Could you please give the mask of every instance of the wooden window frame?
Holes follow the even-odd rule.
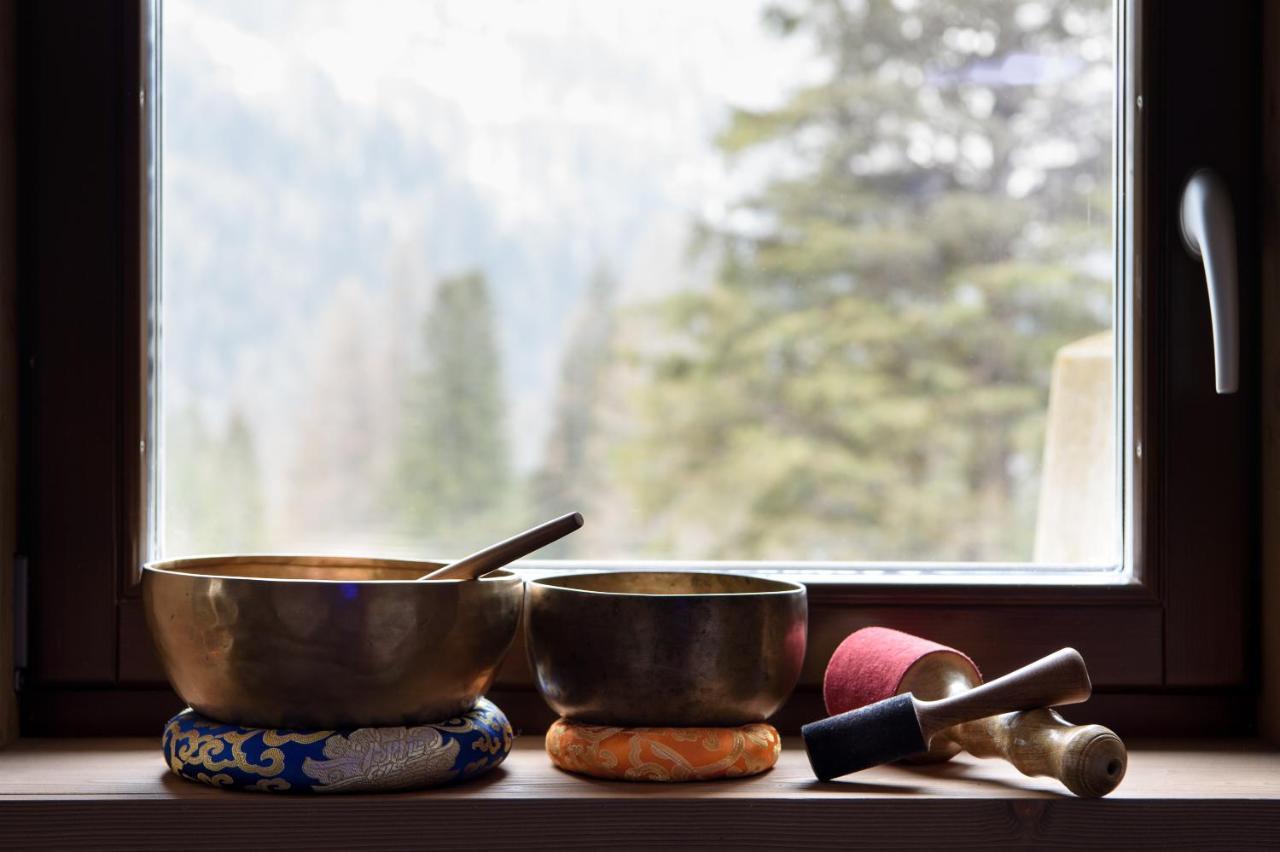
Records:
[[[1238,223],[1255,223],[1260,184],[1261,8],[1259,0],[1218,5],[1209,16],[1190,6],[1146,1],[1126,23],[1139,72],[1124,100],[1136,155],[1123,183],[1132,200],[1132,228],[1126,232],[1134,297],[1124,315],[1131,339],[1133,399],[1130,476],[1129,548],[1134,571],[1128,582],[1080,585],[1061,582],[907,584],[866,580],[810,582],[810,650],[800,688],[778,719],[784,729],[821,714],[821,669],[836,642],[858,626],[885,623],[965,649],[992,673],[1069,643],[1085,653],[1097,691],[1088,717],[1141,734],[1249,733],[1255,725],[1258,547],[1259,234],[1240,228],[1241,383],[1234,398],[1214,395],[1206,297],[1201,271],[1181,247],[1174,214],[1184,178],[1203,165],[1219,169],[1234,192]],[[50,0],[18,8],[20,408],[20,549],[30,567],[30,658],[19,693],[23,734],[154,733],[177,703],[152,652],[136,582],[145,520],[148,324],[141,156],[146,145],[141,114],[143,0],[90,3]],[[534,729],[551,717],[535,693],[519,642],[501,673],[496,691],[519,725]]]

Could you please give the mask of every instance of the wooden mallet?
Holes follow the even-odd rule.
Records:
[[[914,762],[945,761],[962,749],[978,757],[1004,758],[1025,775],[1054,777],[1079,797],[1101,797],[1112,791],[1123,779],[1127,765],[1127,750],[1117,734],[1100,725],[1072,725],[1051,709],[1041,708],[988,717],[956,726],[934,736],[927,751],[910,759]],[[824,675],[824,697],[828,713],[838,714],[906,692],[926,701],[963,694],[983,683],[980,671],[970,658],[958,650],[905,633],[881,627],[867,627],[852,634],[844,640],[833,655]]]
[[[1007,712],[1082,702],[1092,693],[1084,661],[1074,649],[1065,648],[1002,677],[968,691],[935,701],[923,701],[907,693],[805,725],[801,731],[812,769],[819,779],[825,780],[922,753],[935,735],[956,725]]]
[[[418,581],[463,580],[477,580],[485,574],[503,567],[565,537],[583,526],[583,518],[580,513],[574,512],[549,521],[448,564],[418,578]]]

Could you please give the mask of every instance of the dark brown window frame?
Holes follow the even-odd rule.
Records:
[[[897,626],[965,649],[991,672],[1008,669],[1043,651],[1072,643],[1086,655],[1099,694],[1084,714],[1134,734],[1248,732],[1254,725],[1257,617],[1252,606],[1258,571],[1258,233],[1241,227],[1242,390],[1234,397],[1215,396],[1203,274],[1181,247],[1173,214],[1182,182],[1196,167],[1211,166],[1223,173],[1235,196],[1237,222],[1254,223],[1261,166],[1259,146],[1261,11],[1259,0],[1219,5],[1210,16],[1195,6],[1147,1],[1134,17],[1142,51],[1132,130],[1141,148],[1129,187],[1134,194],[1134,425],[1142,450],[1133,467],[1137,525],[1130,531],[1135,569],[1131,582],[1112,585],[811,583],[810,651],[801,685],[780,718],[784,728],[821,713],[818,685],[826,655],[849,630],[871,623]],[[19,6],[19,186],[22,445],[20,547],[31,569],[31,656],[20,697],[24,733],[154,733],[176,703],[151,651],[136,582],[143,529],[147,303],[141,195],[142,2],[47,1]],[[496,687],[518,724],[532,729],[550,717],[533,690],[522,648],[515,648]]]

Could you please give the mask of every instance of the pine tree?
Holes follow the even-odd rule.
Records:
[[[197,408],[189,404],[167,413],[164,431],[162,481],[165,492],[162,547],[166,556],[186,556],[209,552],[210,538],[208,531],[210,512],[207,496],[209,491],[207,460],[213,449],[213,443]]]
[[[484,543],[476,539],[510,506],[512,480],[507,439],[500,356],[488,283],[482,273],[473,272],[441,279],[421,326],[421,363],[409,374],[401,411],[401,431],[392,479],[391,502],[405,533],[431,547],[454,551]]]
[[[260,465],[250,423],[239,409],[233,409],[229,417],[225,435],[216,457],[218,466],[215,479],[219,486],[215,503],[220,524],[216,538],[223,552],[258,552],[267,545],[265,506]]]
[[[284,501],[289,539],[302,549],[323,551],[360,542],[366,546],[380,519],[377,502],[379,449],[391,438],[380,410],[379,388],[387,365],[380,363],[375,348],[379,342],[369,334],[372,312],[367,291],[352,282],[337,291],[316,328],[308,396],[297,412],[294,445],[296,455],[291,460],[288,482],[289,497]]]
[[[232,409],[223,435],[210,433],[197,407],[189,406],[178,410],[166,424],[164,468],[165,509],[163,550],[167,557],[257,551],[267,546],[264,497],[259,464],[250,423],[238,408]]]
[[[749,233],[708,222],[705,236],[723,260],[714,287],[672,298],[664,306],[668,338],[647,350],[651,389],[638,401],[646,436],[630,445],[624,473],[643,510],[689,555],[758,558],[1005,560],[1028,558],[1050,367],[1059,346],[1109,325],[1108,233],[1111,159],[1110,110],[1096,108],[1110,81],[1110,3],[923,0],[916,2],[814,0],[772,9],[768,19],[780,37],[809,39],[825,63],[826,79],[796,91],[778,109],[736,112],[718,143],[727,158],[772,157],[786,164],[739,208],[755,226]]]
[[[567,512],[587,509],[588,503],[594,503],[602,487],[600,459],[594,453],[603,397],[603,386],[614,340],[614,316],[618,282],[606,267],[600,265],[593,275],[582,307],[575,321],[564,353],[553,414],[554,420],[544,453],[541,467],[534,475],[532,488],[538,517],[550,517]],[[572,536],[541,551],[540,558],[568,558],[582,536]]]

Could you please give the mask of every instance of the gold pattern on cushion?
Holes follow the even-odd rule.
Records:
[[[546,750],[553,763],[561,769],[597,777],[623,780],[673,782],[742,777],[765,772],[776,764],[781,748],[780,736],[771,725],[760,723],[733,728],[623,727],[591,725],[560,719],[551,726],[546,736]]]
[[[254,764],[243,751],[245,742],[256,735],[257,731],[227,732],[217,735],[199,733],[199,729],[212,726],[197,724],[191,732],[182,732],[175,721],[170,721],[167,733],[173,737],[174,744],[171,765],[172,770],[180,773],[182,765],[197,766],[216,772],[223,769],[234,767],[249,774],[273,777],[279,774],[284,767],[283,753],[277,748],[269,748],[262,751],[260,757],[262,764]],[[212,776],[210,783],[221,784],[220,776],[230,783],[230,777],[222,773]]]

